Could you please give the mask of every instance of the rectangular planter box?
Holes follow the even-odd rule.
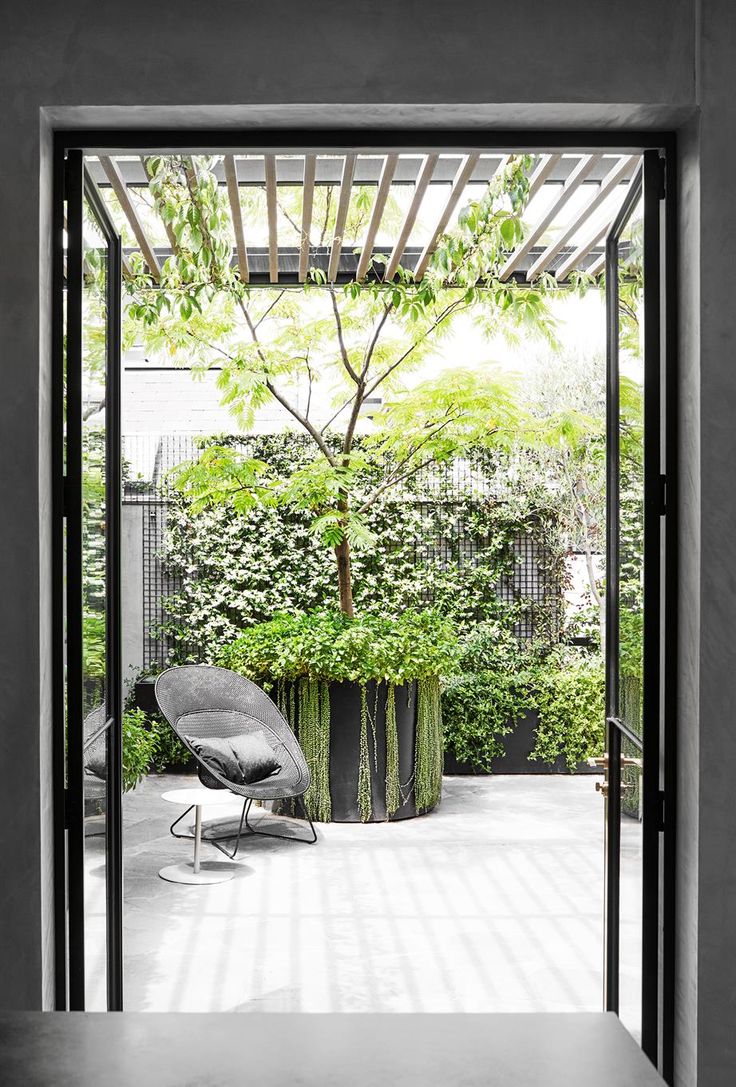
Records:
[[[498,775],[547,774],[570,774],[565,761],[561,756],[552,764],[545,761],[529,758],[535,744],[535,732],[540,718],[536,710],[530,710],[524,718],[519,719],[512,731],[503,737],[502,741],[506,752],[505,756],[492,759],[492,773]],[[479,775],[485,772],[474,768],[470,763],[458,762],[451,752],[446,752],[444,758],[444,773],[448,775]],[[574,772],[583,774],[600,773],[597,768],[592,768],[586,763],[580,763]]]

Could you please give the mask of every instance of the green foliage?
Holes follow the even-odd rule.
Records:
[[[397,684],[442,674],[450,669],[456,649],[456,639],[452,623],[434,611],[406,611],[396,616],[367,615],[352,619],[337,611],[322,610],[306,614],[283,614],[242,632],[231,644],[223,647],[217,659],[218,663],[261,683],[297,680],[304,677],[314,680],[367,682],[373,680],[384,680]]]
[[[167,767],[174,766],[183,768],[191,764],[192,758],[188,750],[178,738],[164,717],[158,714],[149,716],[149,724],[155,740],[152,756],[151,767],[157,773],[163,772]]]
[[[473,311],[490,334],[509,327],[550,336],[544,282],[528,292],[497,279],[502,265],[524,233],[522,216],[529,189],[530,156],[511,156],[480,199],[462,209],[455,230],[439,239],[428,271],[418,282],[411,271],[400,267],[391,283],[378,276],[338,288],[316,267],[304,292],[252,292],[231,266],[231,243],[226,195],[218,187],[212,158],[169,155],[148,158],[147,165],[156,208],[177,242],[156,286],[139,261],[128,281],[130,318],[139,324],[149,347],[164,349],[196,370],[219,364],[222,399],[241,429],[250,429],[257,410],[275,400],[290,414],[312,441],[312,457],[293,472],[264,478],[261,466],[234,451],[214,450],[178,475],[179,486],[199,507],[227,502],[242,512],[254,503],[275,502],[310,512],[313,532],[339,559],[332,573],[342,611],[354,614],[350,550],[374,544],[365,516],[381,495],[397,488],[427,465],[460,456],[470,444],[504,444],[519,415],[500,374],[458,372],[408,393],[404,375],[427,359],[459,314]],[[359,450],[356,445],[362,406],[380,390],[388,406],[374,418],[374,432]],[[321,381],[334,397],[334,412],[327,426],[318,427],[310,417],[313,388]],[[378,487],[361,493],[363,475],[378,460],[385,471]],[[372,196],[358,191],[353,214],[366,217]],[[327,436],[331,426],[340,436],[337,444]],[[379,272],[385,261],[374,259],[374,270]],[[281,214],[293,221],[285,205]]]
[[[605,739],[605,680],[603,666],[599,658],[570,651],[559,650],[549,656],[537,670],[533,680],[533,697],[540,716],[532,758],[537,758],[552,763],[562,754],[571,772],[581,762],[594,755],[602,755]]]
[[[123,715],[122,728],[123,755],[122,762],[122,774],[123,788],[125,792],[132,790],[146,774],[153,759],[157,744],[157,734],[151,729],[144,712],[137,708],[126,709]]]

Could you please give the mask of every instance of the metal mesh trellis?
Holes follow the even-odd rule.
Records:
[[[182,578],[168,567],[165,550],[169,504],[167,473],[184,461],[196,459],[200,451],[193,436],[185,434],[126,436],[123,449],[126,467],[124,503],[142,507],[143,668],[166,663],[175,647],[172,639],[161,629],[166,618],[164,601],[182,589]],[[484,539],[471,531],[467,521],[467,503],[459,502],[460,497],[481,503],[489,497],[489,483],[481,468],[469,462],[459,461],[420,475],[411,490],[400,494],[400,501],[413,504],[423,517],[430,518],[440,509],[450,514],[433,539],[418,544],[414,551],[415,564],[483,564]],[[516,532],[511,543],[515,561],[509,574],[497,581],[493,589],[500,600],[510,604],[524,602],[523,616],[515,628],[519,638],[554,637],[562,621],[562,580],[543,537],[530,526],[529,531]],[[432,604],[431,589],[424,592],[425,603]]]

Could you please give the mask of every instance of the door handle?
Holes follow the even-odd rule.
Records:
[[[609,758],[607,752],[601,757],[592,757],[587,760],[589,766],[594,767],[599,767],[607,770],[609,766]],[[637,758],[621,756],[619,761],[621,767],[634,766],[641,769],[643,764],[641,759]]]
[[[609,783],[606,781],[595,781],[595,789],[605,798],[607,798],[609,787]],[[634,788],[633,784],[621,783],[620,786],[620,791],[623,792],[630,790]]]

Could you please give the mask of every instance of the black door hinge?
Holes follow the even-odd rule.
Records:
[[[664,516],[667,511],[667,478],[663,473],[659,478],[659,510],[660,516]]]
[[[658,197],[661,201],[666,197],[666,161],[664,157],[657,158],[659,174],[658,189]]]
[[[666,825],[665,816],[666,808],[664,791],[659,790],[657,797],[658,803],[657,808],[658,812],[657,819],[658,824],[657,829],[661,832],[665,830]]]

